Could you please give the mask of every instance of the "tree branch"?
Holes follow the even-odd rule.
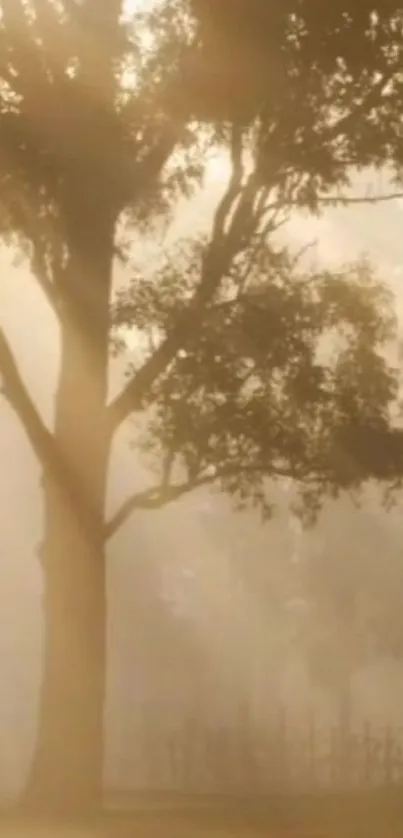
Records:
[[[217,240],[225,235],[225,226],[228,216],[232,209],[233,205],[240,193],[242,185],[243,170],[242,161],[242,131],[235,125],[232,130],[231,139],[231,154],[232,172],[228,187],[216,211],[214,218],[212,239]]]
[[[227,237],[225,233],[225,224],[232,209],[235,200],[240,193],[242,176],[241,155],[242,151],[240,134],[234,132],[232,142],[233,173],[227,189],[219,204],[215,214],[211,241],[203,260],[201,271],[201,280],[187,309],[177,325],[137,372],[128,384],[109,406],[109,421],[113,431],[134,411],[141,409],[143,400],[153,383],[167,368],[185,341],[196,319],[199,321],[203,307],[208,303],[217,288],[229,261],[230,255],[225,249]]]
[[[352,196],[340,195],[318,196],[317,201],[318,207],[336,207],[340,206],[345,207],[352,205],[376,204],[390,202],[394,200],[403,199],[403,191],[399,191],[378,195],[360,195]],[[264,213],[272,212],[281,209],[297,208],[301,209],[302,205],[300,201],[292,199],[283,199],[269,203],[264,209]]]
[[[162,487],[160,486],[140,492],[135,493],[127,499],[107,523],[104,531],[106,540],[110,539],[129,518],[135,510],[156,510],[176,501],[186,494],[201,487],[211,485],[222,475],[213,474],[204,476],[195,480],[180,484]]]
[[[391,201],[403,198],[403,192],[399,191],[390,193],[378,195],[368,195],[346,196],[341,195],[335,196],[319,196],[318,203],[323,206],[347,206],[357,204],[377,204]]]
[[[160,486],[153,489],[144,490],[143,492],[137,492],[130,496],[114,514],[105,526],[104,531],[105,541],[109,540],[131,516],[136,510],[153,510],[160,509],[164,506],[177,500],[183,495],[198,487],[194,484],[187,483],[182,485],[165,487],[162,491]],[[199,485],[207,485],[207,483],[202,483]]]
[[[176,326],[137,372],[128,384],[109,406],[109,422],[113,432],[134,411],[141,409],[143,400],[158,377],[166,370],[186,341],[189,335],[200,321],[204,310],[213,297],[235,254],[244,247],[243,226],[249,222],[252,209],[251,194],[253,190],[252,177],[242,186],[242,134],[234,127],[231,140],[232,174],[227,188],[217,208],[214,218],[210,243],[202,261],[200,282],[189,305]],[[228,231],[225,226],[231,217],[231,221]]]
[[[292,475],[285,469],[276,466],[272,463],[264,464],[241,463],[234,466],[228,466],[218,471],[201,475],[193,480],[170,486],[159,485],[150,489],[135,493],[126,500],[107,523],[104,530],[105,540],[109,540],[131,516],[136,510],[157,510],[178,500],[185,495],[200,488],[210,486],[220,480],[247,473],[254,473],[267,474],[267,477],[278,478],[293,478],[296,482],[300,482],[296,476]],[[303,478],[307,482],[316,478]]]
[[[53,436],[44,423],[23,381],[16,362],[3,329],[0,327],[0,375],[2,379],[1,391],[4,396],[19,418],[33,450],[44,469],[49,472],[65,496],[86,536],[94,546],[99,547],[99,540],[102,533],[102,524],[91,512],[88,505],[82,497],[82,493],[75,484],[69,469],[57,446]]]
[[[39,460],[46,465],[51,456],[51,442],[52,436],[42,421],[24,384],[3,329],[0,329],[0,372],[2,379],[1,392],[18,415],[21,421],[28,438]]]
[[[178,500],[191,492],[203,487],[211,486],[218,481],[249,474],[256,474],[269,479],[288,479],[298,486],[319,488],[328,485],[329,476],[319,464],[317,472],[314,467],[298,474],[297,470],[288,468],[271,461],[267,462],[261,461],[229,464],[220,469],[205,472],[194,478],[183,482],[167,486],[163,482],[149,489],[134,493],[120,506],[104,527],[105,542],[109,540],[131,516],[136,510],[158,510]],[[378,481],[386,481],[393,491],[401,486],[403,439],[403,431],[399,428],[392,428],[386,438],[382,431],[380,437],[376,431],[370,435],[372,448],[378,450],[379,456],[364,476],[366,480],[374,478]],[[335,448],[339,460],[340,453],[346,454],[345,448],[338,443]],[[348,488],[341,483],[340,488]],[[363,445],[367,447],[368,439]],[[353,448],[357,452],[357,445]]]

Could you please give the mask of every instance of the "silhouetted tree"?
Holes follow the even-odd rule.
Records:
[[[312,489],[312,503],[324,492],[358,483],[370,475],[388,479],[401,469],[400,449],[389,427],[388,408],[395,395],[394,378],[380,352],[392,329],[384,294],[367,271],[357,268],[338,276],[303,276],[269,238],[283,214],[295,206],[317,209],[323,200],[339,199],[354,167],[389,164],[399,172],[402,98],[402,14],[398,4],[386,2],[324,5],[317,2],[160,2],[146,14],[122,14],[123,0],[0,0],[0,123],[1,233],[8,242],[25,248],[35,277],[51,305],[60,325],[61,357],[53,430],[47,429],[24,384],[4,333],[0,332],[0,360],[4,394],[15,409],[44,468],[45,530],[42,557],[46,586],[46,629],[40,723],[28,797],[55,807],[95,803],[101,795],[106,613],[105,545],[132,508],[154,507],[208,481],[265,506],[265,477],[288,476]],[[177,196],[195,188],[203,170],[206,145],[215,143],[228,150],[232,168],[229,183],[216,209],[210,234],[151,280],[138,278],[116,308],[116,322],[129,322],[153,338],[122,392],[108,404],[107,391],[111,328],[111,293],[114,258],[121,253],[120,231],[129,233],[172,207]],[[112,440],[126,418],[148,409],[151,445],[161,454],[161,484],[129,502],[106,523],[105,496]],[[336,358],[320,359],[321,338],[336,331],[343,338]],[[173,482],[179,462],[179,482]]]

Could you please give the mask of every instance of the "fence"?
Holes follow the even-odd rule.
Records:
[[[144,719],[127,743],[127,753],[120,754],[118,784],[136,790],[232,794],[367,789],[403,783],[403,756],[400,731],[375,727],[367,723],[349,733],[339,725],[325,727],[318,724],[313,715],[301,723],[294,723],[284,710],[263,729],[258,725],[244,712],[236,725],[201,724],[200,720],[188,718],[175,725],[168,725],[156,716],[147,724]]]

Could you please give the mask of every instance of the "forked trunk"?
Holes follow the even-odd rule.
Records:
[[[106,221],[97,228],[93,215],[90,231],[86,222],[71,248],[71,299],[62,319],[61,334],[61,362],[58,388],[56,396],[55,439],[73,474],[77,491],[74,505],[67,503],[65,493],[48,475],[44,475],[45,535],[42,550],[44,590],[44,635],[42,665],[42,686],[36,747],[25,797],[28,806],[49,810],[67,811],[93,807],[99,804],[102,792],[104,707],[106,670],[106,574],[103,531],[104,511],[110,440],[106,427],[105,408],[107,395],[109,298],[111,273],[113,225]],[[90,533],[81,524],[88,514],[97,524]]]

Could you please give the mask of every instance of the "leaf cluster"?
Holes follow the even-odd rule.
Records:
[[[317,0],[251,0],[190,0],[198,35],[198,49],[194,55],[193,75],[189,72],[189,89],[193,88],[194,113],[200,118],[218,123],[237,124],[250,131],[250,144],[261,178],[267,183],[281,176],[299,176],[298,196],[301,203],[314,207],[318,193],[346,183],[353,167],[392,163],[400,173],[402,158],[402,128],[400,118],[403,93],[402,59],[403,55],[403,16],[400,4],[384,0],[349,3],[339,0],[330,6]]]

